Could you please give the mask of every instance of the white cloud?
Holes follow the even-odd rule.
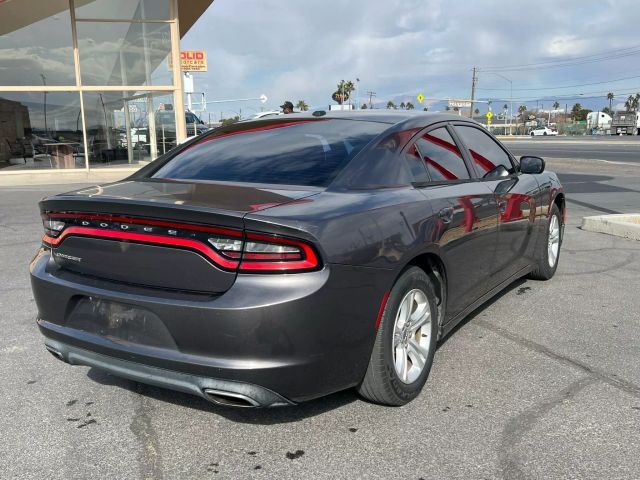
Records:
[[[377,91],[379,102],[402,94],[412,99],[419,90],[429,97],[464,97],[469,95],[472,66],[489,67],[549,61],[590,54],[639,43],[637,34],[640,12],[634,0],[612,0],[600,2],[538,0],[535,4],[528,1],[479,0],[458,2],[437,0],[216,0],[182,41],[182,49],[202,48],[208,51],[209,73],[196,75],[196,89],[203,84],[208,90],[209,98],[235,98],[267,94],[270,98],[269,106],[276,107],[285,99],[304,99],[311,105],[326,106],[338,80],[361,78],[361,100],[367,90]],[[514,88],[581,83],[588,79],[604,80],[629,75],[628,58],[617,61],[559,69],[542,69],[508,73]],[[481,72],[479,86],[483,88],[502,88],[494,96],[506,95],[509,87],[505,80]]]

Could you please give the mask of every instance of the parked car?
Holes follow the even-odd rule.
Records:
[[[558,134],[557,130],[554,130],[548,127],[538,127],[540,128],[533,129],[530,133],[531,136],[541,136],[539,135],[545,136],[550,135],[554,136],[558,135]]]
[[[259,112],[253,115],[250,120],[254,120],[268,118],[277,117],[285,114],[281,111],[262,111],[264,112]]]
[[[29,268],[38,311],[37,321],[49,352],[65,362],[96,367],[137,381],[196,394],[215,403],[245,407],[286,406],[352,387],[371,402],[400,406],[417,397],[428,377],[437,343],[469,313],[518,278],[550,279],[556,271],[563,236],[565,205],[563,186],[540,157],[516,158],[478,123],[454,115],[401,112],[317,112],[228,125],[196,137],[123,181],[52,196],[39,202],[45,230],[42,244]]]

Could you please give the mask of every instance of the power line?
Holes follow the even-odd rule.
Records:
[[[573,88],[587,86],[598,85],[617,82],[627,80],[640,78],[640,75],[636,75],[612,80],[580,84],[561,86],[544,87],[534,88],[517,88],[512,90],[517,91],[539,91],[559,89],[568,88]],[[508,90],[508,88],[478,88],[478,90],[487,91],[497,91]]]
[[[514,97],[513,100],[522,102],[527,101],[543,100],[548,101],[564,99],[577,99],[580,97],[588,98],[601,97],[605,97],[609,91],[598,91],[582,92],[569,94],[553,95],[545,95],[542,97]],[[613,92],[617,98],[628,95],[633,95],[640,91],[640,86],[639,86],[633,90]],[[508,101],[510,98],[502,97],[484,97],[486,98],[490,98],[494,101]]]
[[[485,67],[481,70],[509,70],[543,68],[546,66],[564,66],[563,64],[581,61],[587,62],[605,60],[611,58],[618,58],[623,56],[634,55],[640,53],[640,45],[636,45],[634,46],[628,47],[582,56],[574,57],[569,59],[555,60],[525,64],[500,66],[494,67]]]

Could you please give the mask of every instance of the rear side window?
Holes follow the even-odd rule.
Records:
[[[414,144],[408,148],[404,155],[404,160],[406,165],[412,176],[412,181],[417,182],[428,182],[430,179],[420,154]]]
[[[467,126],[456,126],[455,129],[462,141],[467,147],[472,158],[473,163],[480,178],[495,178],[507,176],[516,172],[511,162],[509,155],[485,132],[478,128]]]
[[[259,121],[236,124],[230,128],[219,129],[179,153],[153,174],[151,178],[161,178],[185,180],[224,181],[250,183],[284,184],[308,186],[327,186],[352,158],[375,137],[389,127],[385,123],[336,119],[294,119],[278,121]]]
[[[416,143],[418,149],[426,166],[432,181],[452,181],[470,179],[469,173],[460,151],[445,127],[441,127],[424,134]]]

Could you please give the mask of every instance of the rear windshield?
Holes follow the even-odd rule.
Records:
[[[281,121],[250,122],[235,125],[230,129],[219,129],[179,153],[153,174],[152,178],[282,184],[326,187],[353,157],[376,136],[389,128],[388,124],[365,121],[334,119],[289,119]]]

